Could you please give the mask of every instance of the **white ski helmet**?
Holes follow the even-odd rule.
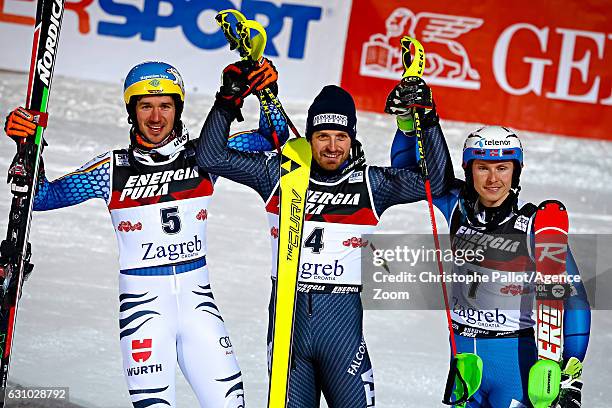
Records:
[[[521,170],[523,166],[523,151],[521,142],[516,133],[511,129],[500,126],[485,126],[469,134],[464,143],[462,165],[465,172],[466,180],[471,185],[471,163],[476,159],[488,161],[512,161],[515,163],[513,176],[512,187],[516,188],[519,184]]]

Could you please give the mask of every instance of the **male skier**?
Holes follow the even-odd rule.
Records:
[[[213,193],[216,176],[198,168],[195,156],[197,140],[191,140],[181,120],[185,97],[183,82],[177,69],[165,62],[145,62],[131,69],[124,83],[124,99],[131,127],[129,147],[103,153],[75,171],[49,183],[42,172],[34,201],[34,210],[43,211],[75,205],[92,198],[102,198],[108,206],[119,247],[119,284],[120,336],[124,373],[134,407],[164,406],[175,407],[175,369],[177,362],[196,395],[201,407],[244,408],[244,396],[241,374],[220,312],[214,300],[209,280],[206,256],[206,231],[209,201]],[[262,112],[259,131],[239,134],[224,142],[231,148],[250,150],[273,149],[270,126]],[[31,113],[18,107],[7,118],[5,129],[8,136],[16,138],[33,136],[36,127]],[[244,74],[251,89],[261,89],[276,81],[276,71],[266,59],[263,65]],[[275,130],[282,140],[288,137],[286,124],[279,118]],[[281,117],[275,107],[271,107],[273,117]]]
[[[523,161],[523,147],[516,133],[508,128],[497,126],[486,126],[471,133],[465,140],[462,161],[466,181],[456,180],[453,188],[445,195],[433,201],[448,221],[452,247],[460,247],[469,242],[491,242],[495,239],[503,239],[509,244],[484,247],[484,260],[468,262],[461,266],[454,265],[455,273],[485,276],[508,276],[512,273],[527,276],[535,270],[533,225],[537,208],[534,204],[518,199]],[[533,284],[513,284],[499,280],[468,285],[456,283],[452,285],[451,311],[457,351],[479,354],[483,361],[483,376],[481,386],[466,407],[519,408],[531,406],[527,393],[529,370],[537,360],[537,348],[534,335],[533,311],[535,298]],[[590,309],[585,290],[581,282],[574,282],[572,294],[564,303],[563,340],[564,344],[561,389],[555,408],[577,408],[581,407],[582,367],[588,344],[590,328]],[[405,135],[412,131],[410,113],[402,106],[390,106],[390,111],[401,117],[391,153],[392,165],[398,168],[414,168],[416,164],[416,138]],[[580,273],[569,249],[566,263],[567,275],[575,276]],[[396,89],[390,93],[389,101],[400,91]]]
[[[361,276],[361,235],[372,232],[383,212],[393,205],[418,201],[425,198],[424,181],[419,171],[367,165],[357,136],[355,103],[349,93],[337,86],[330,85],[323,88],[308,110],[306,137],[311,145],[313,159],[305,211],[305,219],[299,270],[293,345],[293,367],[290,374],[288,408],[319,407],[321,391],[329,406],[335,408],[373,407],[375,403],[372,369],[362,331]],[[253,188],[265,202],[271,228],[273,259],[270,316],[273,316],[278,238],[280,155],[267,153],[241,153],[227,148],[226,141],[231,123],[239,112],[245,90],[239,78],[224,77],[224,88],[236,89],[237,98],[217,99],[203,127],[197,152],[198,164],[204,169]],[[430,90],[424,82],[408,91],[414,101],[405,107],[427,107],[423,122],[426,156],[436,167],[431,169],[431,185],[434,196],[445,193],[452,178],[449,155],[433,104],[423,105],[419,95]],[[268,335],[269,347],[272,341],[270,317]],[[359,364],[354,364],[355,356],[359,356]]]

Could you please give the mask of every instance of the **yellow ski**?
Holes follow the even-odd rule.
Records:
[[[310,174],[310,168],[312,155],[310,143],[305,138],[298,138],[287,141],[282,151],[280,170],[280,215],[277,282],[275,300],[270,382],[268,408],[285,408],[287,403],[287,395],[290,372],[296,292],[300,253],[303,229],[305,204]]]

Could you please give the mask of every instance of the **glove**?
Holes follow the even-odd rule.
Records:
[[[216,95],[216,99],[215,104],[233,113],[240,121],[241,117],[240,110],[246,97],[252,93],[260,91],[267,87],[274,86],[279,74],[270,60],[263,58],[260,64],[250,61],[243,60],[229,65],[223,70],[222,79],[222,84],[219,91]]]
[[[581,394],[583,383],[581,379],[582,367],[582,362],[575,357],[572,357],[567,360],[561,374],[561,380],[559,397],[557,403],[553,406],[556,408],[581,408]]]
[[[410,76],[402,79],[398,85],[396,85],[387,98],[385,108],[385,112],[390,114],[397,115],[398,127],[406,133],[414,130],[412,111],[415,108],[420,115],[421,127],[431,127],[438,123],[439,119],[436,111],[431,90],[422,78],[414,76]]]
[[[249,74],[248,79],[253,83],[255,87],[255,91],[260,91],[266,88],[270,87],[275,95],[278,93],[278,88],[277,84],[278,76],[278,72],[272,62],[266,58],[262,58],[261,62],[257,66],[255,70]]]
[[[31,112],[22,107],[18,107],[11,112],[6,118],[4,130],[9,137],[16,138],[22,138],[32,136],[35,134],[38,121],[37,117],[34,112]]]

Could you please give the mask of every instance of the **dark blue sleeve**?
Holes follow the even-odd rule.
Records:
[[[409,169],[415,171],[419,171],[419,155],[417,137],[407,135],[399,129],[397,129],[393,141],[390,154],[391,158],[391,166],[398,168]],[[456,179],[454,183],[453,190],[457,190],[433,199],[433,203],[444,215],[448,223],[449,222],[452,211],[459,197],[459,192],[463,181]]]
[[[442,212],[447,222],[450,226],[450,219],[455,205],[459,199],[459,190],[452,188],[448,193],[433,199],[434,206],[438,208]],[[462,181],[456,180],[457,183]]]
[[[196,157],[198,164],[202,169],[214,174],[251,187],[265,200],[270,196],[280,177],[280,156],[274,152],[260,152],[254,153],[238,151],[228,147],[228,137],[231,123],[234,118],[231,113],[214,105],[204,123],[196,150]]]
[[[229,148],[244,152],[254,152],[271,151],[276,149],[276,143],[281,147],[289,139],[289,133],[287,123],[285,118],[274,104],[269,104],[269,112],[272,123],[271,125],[264,111],[265,107],[260,104],[260,111],[259,128],[256,130],[236,133],[230,136],[227,143]],[[279,140],[275,141],[275,136]]]
[[[419,160],[419,155],[417,138],[413,136],[408,136],[397,128],[391,149],[391,167],[407,169],[414,171],[420,171]],[[434,198],[433,203],[443,214],[448,223],[450,220],[451,213],[459,197],[459,192],[462,186],[463,181],[456,179],[452,190],[447,194]]]
[[[407,136],[399,129],[397,129],[392,145],[390,154],[391,156],[391,166],[398,168],[407,168],[415,170],[418,170],[419,153],[418,150],[417,138],[413,136]]]
[[[369,173],[374,203],[373,203],[378,215],[382,214],[385,210],[394,205],[419,201],[426,198],[424,180],[419,168],[407,168],[377,167],[371,166]],[[440,126],[438,125],[423,130],[423,139],[425,154],[428,166],[432,195],[438,197],[447,193],[454,179],[449,151]]]
[[[585,288],[582,282],[577,282],[572,285],[577,292],[564,301],[564,326],[563,330],[564,336],[564,343],[563,358],[567,359],[573,356],[583,361],[587,350],[590,334],[591,312]],[[571,276],[579,276],[579,271],[577,265],[569,248],[566,261],[567,274]]]

